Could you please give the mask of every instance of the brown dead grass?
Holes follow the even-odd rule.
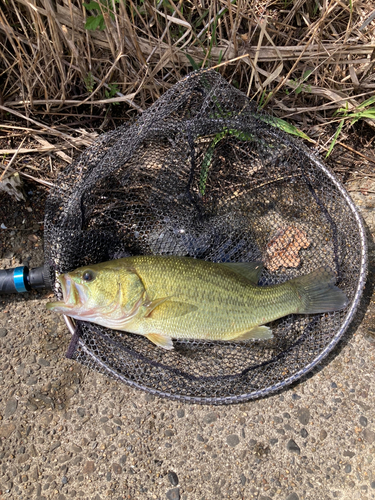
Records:
[[[292,122],[316,141],[322,151],[327,149],[337,126],[336,111],[344,107],[353,112],[366,99],[375,93],[375,1],[303,0],[248,1],[244,0],[118,0],[102,0],[101,11],[87,11],[79,0],[0,0],[0,112],[0,134],[18,134],[18,128],[12,128],[12,119],[18,120],[32,140],[31,145],[1,149],[1,154],[14,155],[36,153],[57,154],[63,162],[70,161],[75,151],[87,146],[97,136],[84,129],[61,124],[59,115],[82,116],[86,113],[102,116],[102,131],[107,126],[112,103],[121,102],[123,120],[144,110],[177,81],[193,69],[191,60],[201,67],[215,67],[228,80],[269,111]],[[87,30],[84,25],[88,15],[103,15],[105,30]],[[348,131],[349,123],[342,128],[341,140]],[[366,119],[367,125],[374,126],[374,120]],[[3,162],[2,169],[7,168],[7,162]],[[42,120],[34,118],[42,113]]]

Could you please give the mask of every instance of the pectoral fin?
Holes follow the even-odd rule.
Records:
[[[273,338],[273,334],[271,329],[269,327],[265,326],[257,326],[246,332],[242,333],[239,335],[229,340],[237,341],[248,340],[248,339],[261,340],[268,340]]]
[[[156,345],[163,348],[164,349],[169,350],[173,350],[173,343],[171,338],[170,337],[154,333],[156,334],[150,334],[146,335],[147,338]]]
[[[180,317],[191,312],[195,311],[198,307],[191,304],[182,302],[174,301],[169,297],[165,298],[157,299],[151,302],[147,305],[147,309],[145,317],[154,319],[155,320],[160,320],[173,318]]]

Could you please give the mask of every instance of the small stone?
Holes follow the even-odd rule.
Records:
[[[72,465],[77,465],[81,463],[83,459],[81,456],[76,456],[71,462]]]
[[[298,445],[296,444],[294,440],[290,439],[287,444],[287,450],[291,452],[291,453],[295,453],[299,455],[300,453],[300,449]]]
[[[203,418],[204,423],[209,424],[215,422],[216,422],[217,418],[217,414],[213,412],[211,412],[206,415],[205,414],[204,420]]]
[[[109,425],[103,425],[103,429],[105,433],[107,436],[113,434],[114,430],[113,432],[112,426],[111,428]]]
[[[294,492],[291,493],[287,496],[285,500],[299,500],[299,496]]]
[[[265,496],[263,495],[259,497],[259,500],[272,500],[269,496]]]
[[[6,328],[0,328],[0,338],[4,338],[7,334],[8,332]]]
[[[247,480],[246,476],[242,473],[240,476],[240,481],[242,486],[244,486],[246,484],[246,480]]]
[[[348,450],[347,450],[343,452],[343,456],[351,458],[354,456],[355,456],[355,452],[352,452]]]
[[[294,400],[298,400],[301,399],[301,395],[300,397],[299,395],[294,393],[292,396],[293,401]]]
[[[346,464],[344,469],[345,473],[351,473],[352,468],[350,464]]]
[[[58,345],[56,343],[52,342],[51,342],[47,344],[46,345],[45,347],[46,351],[53,351],[58,349]]]
[[[29,377],[26,381],[26,385],[31,386],[32,386],[37,384],[37,378],[33,376]]]
[[[56,449],[61,446],[61,442],[59,441],[55,441],[57,442],[54,442],[51,444],[50,451],[54,451]]]
[[[276,444],[277,442],[278,444],[278,439],[276,438],[271,438],[269,441],[271,445],[272,446]]]
[[[370,487],[373,489],[375,489],[375,481],[373,481],[370,483]]]
[[[120,464],[124,465],[126,462],[126,455],[122,455],[120,459],[119,460]]]
[[[322,442],[325,438],[326,440],[327,434],[327,433],[324,429],[322,431],[321,429],[319,436],[319,438]]]
[[[174,436],[174,432],[172,430],[168,429],[165,431],[165,435],[166,437],[170,437]]]
[[[173,471],[169,471],[168,474],[168,478],[172,486],[177,486],[179,482],[177,474]]]
[[[153,394],[147,393],[146,392],[145,398],[146,402],[153,402],[155,400],[155,396]]]
[[[77,413],[80,417],[84,417],[86,412],[85,409],[85,408],[80,407],[78,408],[77,409]]]
[[[302,425],[306,425],[309,423],[310,419],[310,413],[309,409],[305,408],[299,408],[297,412],[297,417],[300,422]]]
[[[227,443],[230,447],[234,447],[238,445],[240,441],[238,435],[234,434],[230,434],[232,435],[228,435],[226,439]]]
[[[53,415],[49,413],[50,414],[43,415],[40,419],[40,423],[45,426],[48,426],[52,420],[53,416]]]
[[[95,465],[94,461],[87,461],[84,466],[82,470],[82,474],[90,475],[91,474],[95,471]]]
[[[0,427],[0,437],[2,437],[6,439],[10,437],[10,436],[16,428],[16,426],[12,423],[8,423],[10,424],[5,424],[1,426]]]
[[[59,463],[63,463],[67,462],[70,458],[70,455],[68,454],[63,454],[59,456],[58,461]]]
[[[168,490],[166,494],[166,498],[169,500],[180,500],[180,489],[178,488],[175,488]]]
[[[375,432],[372,431],[366,428],[365,430],[364,428],[363,435],[364,439],[370,444],[372,444],[375,440]]]
[[[24,463],[30,458],[28,454],[26,453],[21,455],[18,458],[17,462],[20,464]]]
[[[83,449],[79,446],[73,443],[72,445],[71,443],[71,450],[75,453],[80,453],[82,450]]]
[[[113,463],[112,465],[112,469],[115,474],[121,474],[122,472],[122,467],[117,463]]]
[[[64,484],[67,484],[68,482],[68,478],[65,476],[63,476],[61,481],[63,485]]]
[[[10,398],[7,402],[5,408],[4,414],[4,418],[6,419],[13,415],[16,411],[18,406],[18,401],[14,398]]]
[[[334,382],[331,383],[331,388],[337,388],[337,384]]]
[[[177,412],[177,417],[181,418],[185,416],[185,410],[183,409],[178,409]]]
[[[30,447],[29,451],[31,456],[34,458],[38,456],[37,450],[36,449],[33,443]]]
[[[44,367],[46,367],[50,366],[50,362],[47,360],[43,358],[39,358],[38,360],[38,364]]]
[[[204,438],[199,434],[197,434],[197,440],[201,442],[204,442]]]
[[[368,422],[366,417],[364,416],[360,416],[359,421],[359,422],[362,427],[366,427]]]
[[[306,438],[308,435],[308,433],[306,429],[304,428],[302,428],[300,432],[301,436],[304,438]]]

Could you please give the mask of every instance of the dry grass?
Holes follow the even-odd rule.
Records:
[[[177,81],[193,69],[193,65],[217,68],[228,81],[244,91],[269,111],[294,123],[318,143],[321,150],[327,150],[340,119],[349,113],[358,111],[362,102],[375,93],[375,1],[333,0],[280,0],[273,1],[223,0],[100,0],[96,10],[87,10],[79,0],[0,0],[0,113],[4,119],[0,133],[10,133],[4,127],[11,127],[11,116],[27,121],[28,133],[35,143],[17,150],[17,155],[33,152],[58,153],[63,161],[70,161],[75,148],[85,147],[95,137],[68,125],[51,125],[51,119],[64,114],[70,116],[97,115],[110,108],[111,103],[122,102],[122,118],[131,117],[146,108]],[[89,16],[100,16],[104,29],[86,30],[85,21],[90,22]],[[348,119],[341,130],[340,138],[344,138],[350,124]],[[374,119],[363,117],[369,126],[374,126]],[[52,142],[40,139],[43,134],[53,138]],[[15,154],[17,147],[0,151]],[[30,118],[42,112],[42,121]],[[107,117],[103,115],[102,129],[107,126]],[[335,112],[343,108],[347,109],[336,117]],[[71,155],[66,155],[65,149],[71,147]]]

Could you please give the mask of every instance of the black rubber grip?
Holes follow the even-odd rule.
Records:
[[[29,270],[27,266],[20,266],[19,268],[0,270],[0,294],[16,293],[20,293],[28,291],[32,289],[47,288],[51,288],[51,282],[48,270],[45,266]]]
[[[20,279],[20,272],[17,273],[19,279],[15,279],[15,269],[10,269],[0,270],[0,294],[14,293],[18,293],[21,291],[25,291],[27,287],[25,279],[25,268],[16,268],[18,271],[23,269],[23,273],[21,270],[22,277]],[[21,286],[24,290],[20,290],[20,285],[19,287],[20,282],[22,286]]]
[[[41,266],[41,267],[30,269],[28,276],[28,282],[32,289],[46,288],[51,288],[51,283],[49,275],[48,270],[45,266]]]

